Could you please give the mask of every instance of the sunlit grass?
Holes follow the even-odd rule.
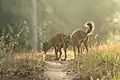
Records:
[[[110,54],[97,52],[95,53],[90,53],[86,55],[82,55],[73,60],[73,63],[71,64],[72,66],[71,65],[72,72],[76,73],[75,74],[77,73],[80,79],[82,78],[86,80],[86,79],[91,80],[96,80],[97,78],[101,80],[119,80],[120,78],[120,54],[116,54],[112,53]],[[94,79],[90,79],[91,76]]]
[[[104,45],[100,45],[95,47],[93,47],[89,50],[92,52],[93,50],[94,52],[97,51],[97,52],[99,51],[102,52],[100,51],[105,52],[120,52],[120,44],[115,44],[117,45],[112,44],[114,45],[110,44],[112,45],[108,44],[109,45],[105,44]]]
[[[108,80],[119,80],[120,78],[119,72],[120,70],[120,52],[120,48],[119,44],[117,45],[103,45],[95,47],[91,47],[89,53],[86,53],[86,54],[75,59],[74,58],[74,54],[72,50],[68,50],[67,53],[67,60],[72,59],[74,59],[69,67],[72,71],[73,74],[73,71],[76,75],[76,73],[85,77],[89,77],[96,78],[96,76],[97,76],[103,80],[105,80],[104,78],[106,77],[110,79]],[[0,60],[1,65],[0,66],[0,71],[3,73],[1,74],[0,75],[1,80],[2,78],[6,77],[6,79],[12,80],[20,77],[21,75],[18,74],[19,73],[26,77],[27,80],[34,78],[36,78],[37,80],[39,75],[36,73],[42,73],[42,71],[46,68],[44,67],[45,63],[43,61],[43,55],[42,51],[41,53],[31,53],[9,54],[0,54]],[[50,51],[46,53],[46,60],[49,61],[53,61],[55,57],[54,52],[55,51]],[[35,74],[32,74],[29,75],[29,73],[33,73],[31,72],[36,71]],[[62,51],[63,53],[61,58],[64,58],[64,51]],[[17,75],[15,75],[16,73],[17,71]],[[28,73],[25,72],[29,71],[28,72]],[[30,72],[29,70],[30,68]],[[30,77],[31,75],[32,77]],[[24,76],[23,78],[25,78]],[[44,70],[43,72],[44,73]],[[106,73],[103,73],[104,72]],[[89,75],[90,74],[92,75]],[[11,78],[12,77],[14,78]]]
[[[89,50],[90,54],[92,52],[104,52],[109,53],[113,52],[118,53],[120,52],[120,44],[114,45],[105,45],[107,44],[99,46],[93,47],[92,46]],[[14,58],[17,59],[32,59],[37,60],[43,58],[43,52],[39,53],[26,53],[18,54],[14,54]],[[51,60],[54,59],[55,56],[54,51],[48,51],[46,54],[46,58],[47,60]],[[72,50],[68,50],[67,53],[67,58],[69,59],[73,59],[74,58],[74,54]],[[63,55],[62,53],[62,58],[64,58],[64,54],[65,56],[63,49],[62,51]]]
[[[120,80],[120,48],[119,44],[117,45],[103,45],[95,47],[92,47],[88,53],[84,55],[78,56],[80,57],[75,58],[69,66],[71,71],[69,72],[71,73],[76,74],[78,74],[74,76],[73,80],[96,80],[98,78],[100,80]]]
[[[99,52],[102,53],[103,52],[104,53],[109,53],[109,54],[113,53],[111,54],[115,53],[113,54],[118,53],[120,52],[120,44],[113,45],[109,45],[105,44],[103,45],[102,45],[94,47],[89,48],[89,52],[87,54],[94,52],[95,54],[95,52]],[[29,56],[28,57],[28,58],[37,59],[38,59],[38,58],[43,56],[43,53],[39,53],[31,54],[27,53],[29,54],[23,54],[18,55],[18,53],[16,57],[18,57],[19,59],[20,56],[24,58],[25,58],[25,55]],[[46,54],[46,60],[53,60],[55,57],[54,50],[52,51],[48,51]],[[71,50],[67,50],[67,60],[70,59],[74,59],[74,52]],[[63,53],[61,58],[65,58],[64,57],[65,54],[63,50],[62,49],[62,53]],[[59,53],[58,52],[58,54],[59,54]]]
[[[42,59],[42,56],[38,55],[40,54],[34,53],[36,54],[30,53],[14,54],[8,53],[4,54],[6,53],[1,53],[0,56],[0,79],[3,80],[35,80],[33,79],[38,80],[45,80],[43,79],[44,77],[44,70],[45,68],[44,69],[45,64]]]
[[[15,54],[14,56],[14,59],[25,59],[32,60],[30,59],[34,60],[37,60],[42,59],[43,54],[41,53],[23,53],[19,54]]]

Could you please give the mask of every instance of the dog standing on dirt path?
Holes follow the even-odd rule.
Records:
[[[65,57],[64,60],[66,60],[67,56],[66,52],[68,47],[68,45],[67,36],[63,33],[59,33],[54,36],[48,41],[43,43],[42,51],[43,50],[45,54],[46,54],[46,53],[49,49],[53,47],[55,51],[55,60],[59,60],[61,57],[62,53],[61,49],[63,48],[65,53]],[[58,53],[59,51],[60,55],[58,57]]]
[[[88,44],[87,46],[88,39],[88,35],[91,35],[93,33],[94,29],[94,22],[90,21],[89,21],[85,23],[85,27],[89,28],[85,31],[81,30],[82,29],[77,29],[69,36],[70,42],[70,44],[73,48],[74,53],[74,57],[76,57],[77,53],[76,55],[76,49],[77,47],[78,54],[79,56],[80,52],[82,53],[82,48],[84,48],[80,45],[84,44],[85,48],[87,51],[88,53]],[[81,48],[81,51],[80,50]]]

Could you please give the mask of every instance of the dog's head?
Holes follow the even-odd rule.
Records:
[[[48,42],[44,42],[43,41],[42,46],[43,44],[42,49],[44,51],[45,55],[46,53],[51,47],[49,43]]]

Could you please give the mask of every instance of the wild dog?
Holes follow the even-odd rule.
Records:
[[[74,57],[76,57],[76,49],[77,47],[78,55],[80,54],[80,50],[81,48],[81,53],[83,48],[84,47],[81,47],[83,43],[85,47],[85,48],[87,51],[88,53],[88,44],[87,46],[88,39],[88,35],[91,35],[94,30],[94,24],[91,20],[91,22],[89,21],[87,22],[86,22],[84,26],[88,28],[86,31],[80,30],[82,29],[77,29],[70,35],[69,36],[71,46],[72,45],[74,53]]]
[[[66,52],[68,47],[68,45],[67,36],[63,33],[59,33],[54,36],[48,41],[43,43],[43,46],[42,50],[44,51],[45,55],[47,51],[53,47],[55,51],[55,60],[59,60],[61,57],[62,53],[61,49],[63,48],[65,53],[65,57],[64,60],[66,60],[67,56]],[[58,53],[59,51],[60,55],[58,57]]]

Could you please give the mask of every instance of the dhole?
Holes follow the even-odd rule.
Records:
[[[68,47],[68,45],[67,36],[63,33],[59,33],[54,36],[48,41],[43,43],[43,48],[42,48],[45,54],[46,54],[46,53],[49,49],[53,47],[55,51],[55,60],[59,60],[62,54],[61,48],[62,49],[63,48],[65,53],[65,57],[64,60],[66,60],[67,56],[66,51]],[[58,57],[58,53],[59,51],[60,55]]]
[[[77,47],[78,55],[80,54],[80,48],[82,53],[82,48],[84,48],[80,46],[83,44],[84,44],[85,48],[87,51],[88,53],[88,44],[87,46],[88,39],[88,35],[91,35],[94,29],[94,22],[90,21],[92,22],[89,21],[85,23],[85,27],[89,28],[85,31],[81,30],[82,29],[77,29],[70,35],[69,35],[68,39],[70,39],[70,44],[72,45],[74,53],[74,57],[76,57],[76,49]]]

